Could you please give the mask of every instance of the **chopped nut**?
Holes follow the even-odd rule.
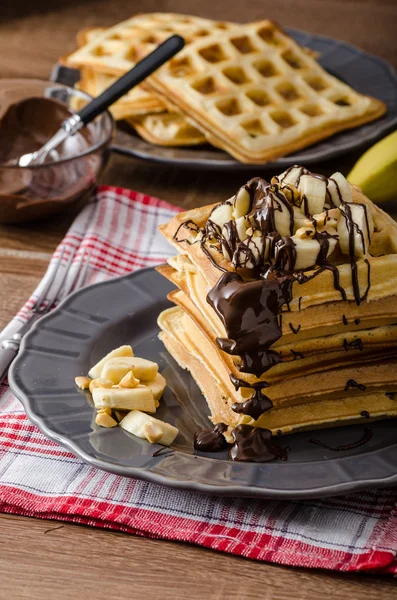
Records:
[[[84,390],[89,388],[91,381],[91,380],[89,377],[79,376],[75,378],[75,383],[80,389]]]
[[[123,418],[127,415],[129,411],[113,410],[112,412],[112,416],[118,421],[116,422],[121,422]],[[107,410],[112,410],[110,409],[104,409]]]
[[[162,430],[157,424],[152,421],[148,421],[144,426],[144,433],[147,440],[151,443],[157,443],[161,438],[163,434]]]
[[[315,234],[315,230],[313,226],[309,227],[309,226],[305,227],[302,227],[297,230],[295,234],[295,236],[301,239],[303,239],[312,238]]]
[[[122,378],[119,384],[120,387],[125,388],[134,388],[138,386],[140,382],[140,380],[135,377],[132,370],[131,370]]]
[[[291,204],[297,203],[300,199],[300,193],[299,191],[294,185],[290,184],[286,184],[281,188],[283,193],[288,200]]]
[[[327,211],[329,219],[335,219],[337,222],[341,216],[341,212],[339,208],[332,208]]]
[[[252,236],[253,234],[253,228],[251,227],[249,227],[246,231],[247,236]]]
[[[319,228],[324,227],[327,222],[328,222],[329,218],[327,212],[323,212],[318,214],[313,215],[314,225]]]
[[[113,386],[113,382],[110,380],[103,378],[98,378],[90,381],[89,388],[89,390],[92,394],[92,391],[96,388],[110,388]]]
[[[99,413],[103,414],[102,413],[110,415],[112,415],[112,409],[107,407],[103,408],[102,408],[98,410],[98,415]]]
[[[99,412],[96,417],[96,421],[95,419],[96,424],[103,427],[110,428],[117,426],[117,421],[111,417],[108,413],[103,412]]]

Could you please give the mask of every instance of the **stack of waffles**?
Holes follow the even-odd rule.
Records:
[[[249,163],[263,163],[302,148],[344,129],[354,127],[375,119],[385,113],[385,104],[373,98],[360,94],[323,70],[310,52],[300,46],[277,25],[267,20],[243,25],[169,13],[154,13],[135,17],[108,29],[93,29],[80,32],[78,39],[80,47],[64,59],[65,64],[81,69],[80,89],[96,96],[173,33],[183,35],[187,45],[178,55],[114,105],[112,111],[117,119],[125,119],[149,142],[162,145],[193,145],[207,142],[228,152],[239,161]]]
[[[189,370],[207,399],[213,424],[224,424],[224,435],[229,442],[239,425],[269,430],[273,435],[321,427],[397,416],[397,224],[337,172],[330,179],[295,165],[269,183],[260,178],[252,179],[230,199],[220,204],[195,209],[179,214],[160,230],[179,253],[158,271],[178,287],[169,297],[176,306],[166,310],[159,317],[162,341],[179,364]]]

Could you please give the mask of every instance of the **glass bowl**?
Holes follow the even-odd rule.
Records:
[[[8,159],[33,150],[38,147],[27,147],[20,153],[13,143],[13,124],[15,120],[15,104],[18,111],[18,128],[25,128],[28,140],[32,127],[40,127],[41,143],[45,142],[58,128],[63,119],[67,117],[67,110],[74,112],[92,99],[88,94],[61,84],[37,80],[21,79],[2,79],[0,83],[0,223],[18,223],[40,219],[50,216],[69,204],[88,195],[93,189],[109,158],[111,141],[115,122],[108,111],[101,114],[80,133],[66,141],[60,150],[58,159],[54,161],[48,160],[44,164],[29,167],[11,166],[4,164]],[[50,100],[43,108],[42,98]],[[26,103],[25,100],[33,98],[39,101]],[[51,100],[56,101],[55,109]]]

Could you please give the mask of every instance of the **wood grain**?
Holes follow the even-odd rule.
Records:
[[[299,569],[287,569],[171,542],[152,540],[51,521],[36,520],[13,516],[4,516],[0,521],[0,534],[3,548],[8,550],[0,559],[1,598],[16,600],[48,599],[67,600],[74,598],[89,600],[113,599],[182,600],[258,600],[317,600],[328,597],[334,600],[355,600],[363,597],[367,600],[395,600],[396,587],[392,581],[376,577],[351,575]]]
[[[274,566],[216,553],[188,545],[152,540],[67,524],[2,515],[0,519],[0,600],[92,599],[96,600],[142,598],[149,600],[207,599],[250,600],[315,600],[328,597],[334,600],[391,600],[395,598],[395,584],[390,580],[372,576],[340,574]],[[131,4],[122,0],[70,0],[62,3],[49,0],[15,0],[0,3],[0,77],[48,77],[59,56],[74,49],[76,32],[79,28],[112,24],[137,12],[158,10],[189,13],[221,19],[246,21],[268,17],[279,21],[284,25],[341,38],[387,59],[397,65],[397,37],[395,33],[397,6],[394,0],[252,0],[246,2],[179,0],[139,0]],[[12,317],[42,277],[51,254],[64,235],[78,210],[77,205],[45,222],[23,226],[0,226],[0,329]],[[206,173],[147,165],[114,155],[102,178],[102,182],[141,190],[187,208],[228,198],[249,176],[243,173]],[[315,167],[319,172],[348,171],[356,157],[350,156],[341,161]]]

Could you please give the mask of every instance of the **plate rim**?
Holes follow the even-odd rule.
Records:
[[[397,454],[396,458],[396,472],[389,476],[377,478],[371,477],[356,479],[345,482],[326,484],[316,487],[293,489],[280,489],[254,486],[250,483],[226,484],[222,481],[220,485],[205,483],[195,480],[194,475],[190,478],[179,479],[152,471],[163,461],[161,455],[152,467],[138,467],[118,465],[117,463],[91,456],[82,449],[76,441],[58,433],[45,423],[43,419],[35,413],[33,405],[29,397],[20,387],[17,380],[20,366],[24,361],[25,351],[31,337],[35,335],[42,325],[62,311],[65,304],[72,301],[82,293],[91,293],[99,287],[111,286],[125,279],[129,279],[145,272],[151,272],[156,273],[154,267],[146,267],[125,275],[96,283],[76,291],[65,299],[52,311],[37,321],[22,340],[20,352],[14,361],[9,372],[9,382],[11,390],[21,402],[26,412],[28,419],[37,426],[44,435],[69,451],[88,465],[122,476],[130,477],[169,487],[213,495],[281,499],[303,499],[334,496],[374,487],[389,486],[397,483]],[[266,465],[275,465],[279,463],[247,463],[251,468],[260,469],[266,469]],[[204,456],[196,456],[198,460],[221,462],[216,459]],[[372,452],[386,451],[395,446],[388,446]],[[327,460],[316,459],[310,464],[327,462]],[[178,450],[174,450],[174,456],[178,457]],[[342,461],[343,457],[332,459]]]

